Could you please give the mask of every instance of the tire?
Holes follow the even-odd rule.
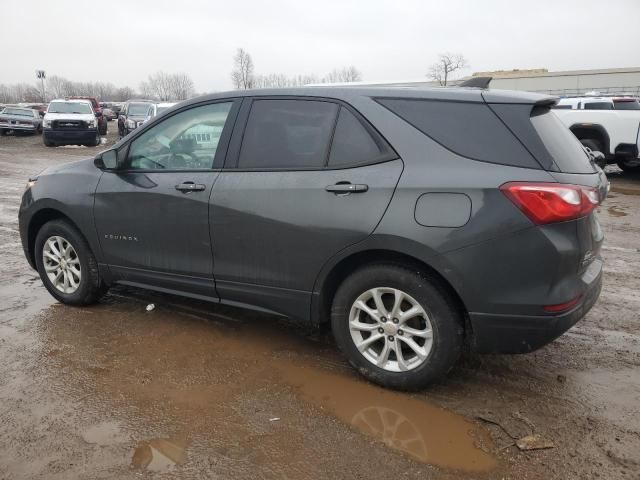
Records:
[[[604,153],[602,144],[599,140],[595,139],[582,139],[580,141],[583,146],[587,147],[593,151],[598,151]]]
[[[100,145],[101,139],[100,132],[98,131],[96,132],[96,136],[88,145],[88,146],[92,146],[94,147]]]
[[[6,132],[4,129],[0,129],[0,136],[4,136]]]
[[[434,276],[400,264],[386,263],[367,266],[354,272],[344,280],[334,296],[331,317],[331,325],[336,342],[351,364],[367,379],[384,387],[401,390],[419,390],[446,375],[453,366],[461,353],[463,341],[463,316],[450,294]],[[405,295],[400,311],[405,313],[416,304],[422,313],[406,320],[383,317],[379,322],[363,310],[356,307],[356,301],[364,299],[372,292],[377,290],[383,292],[381,297],[387,313],[391,311],[396,289]],[[361,352],[355,342],[366,341],[375,335],[383,337],[371,343],[371,347]],[[427,336],[431,330],[431,339],[410,335],[402,331],[403,326]],[[359,326],[365,325],[368,331],[350,328],[351,314]],[[375,359],[384,360],[384,348],[388,348],[388,361],[381,366],[374,364]],[[372,296],[364,302],[370,311],[379,312],[371,307],[375,302]],[[423,359],[409,346],[408,341],[413,341],[420,351]],[[395,351],[399,347],[404,366],[403,368]]]
[[[55,144],[47,139],[46,136],[43,136],[43,142],[46,147],[54,147],[55,145]]]
[[[107,121],[105,121],[103,127],[99,127],[99,131],[100,135],[107,135],[107,131],[108,127],[107,125]]]
[[[61,303],[71,305],[80,306],[94,304],[106,292],[107,288],[100,276],[97,262],[87,242],[77,229],[64,220],[54,220],[43,225],[36,236],[35,245],[35,257],[37,269],[43,282],[49,293]],[[44,250],[51,247],[44,245],[54,237],[58,239],[54,244],[60,249],[60,244],[72,246],[67,259],[66,270],[63,274],[76,281],[75,290],[72,280],[68,280],[68,291],[63,291],[53,283],[47,272],[52,266],[64,264],[60,261],[47,260],[47,267],[43,255]],[[72,268],[75,273],[79,269],[79,275],[72,273]],[[61,272],[59,271],[53,271],[53,275]],[[62,288],[66,288],[63,283]],[[71,260],[74,257],[76,261]]]
[[[43,129],[41,125],[37,127],[36,133],[37,135],[41,135],[43,133]]]
[[[640,166],[638,165],[630,165],[624,160],[619,160],[618,159],[617,164],[622,171],[629,173],[636,172],[640,172]]]

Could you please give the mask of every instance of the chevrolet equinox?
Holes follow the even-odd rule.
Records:
[[[607,194],[605,174],[592,163],[578,141],[550,110],[556,98],[535,94],[467,88],[431,89],[310,87],[297,89],[260,90],[208,95],[177,104],[94,158],[53,167],[30,179],[18,213],[24,253],[53,297],[68,305],[84,305],[96,302],[111,284],[122,284],[273,313],[316,323],[330,322],[337,343],[353,366],[371,381],[393,388],[418,390],[448,372],[465,346],[482,353],[527,353],[552,341],[585,316],[600,294],[602,267],[599,251],[604,237],[594,211]]]

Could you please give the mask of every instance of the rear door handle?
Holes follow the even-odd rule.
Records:
[[[197,184],[193,182],[185,182],[175,186],[175,189],[184,193],[186,193],[198,191],[204,191],[206,187],[205,185],[201,184]]]
[[[325,189],[326,191],[338,194],[353,193],[362,193],[368,191],[368,185],[364,184],[338,183],[337,184],[326,186]]]

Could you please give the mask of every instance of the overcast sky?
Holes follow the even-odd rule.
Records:
[[[354,65],[361,71],[365,81],[396,81],[424,79],[429,66],[441,52],[463,53],[471,67],[464,73],[497,69],[547,68],[551,70],[640,66],[640,0],[536,0],[532,1],[504,0],[431,0],[314,0],[248,0],[204,1],[190,0],[150,1],[23,0],[2,2],[0,32],[0,84],[34,80],[37,68],[78,81],[109,81],[119,86],[128,85],[134,88],[151,73],[159,71],[189,73],[199,92],[231,89],[230,74],[234,52],[240,46],[253,56],[256,73],[323,74],[335,67]]]

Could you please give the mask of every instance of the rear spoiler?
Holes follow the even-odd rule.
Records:
[[[459,87],[479,88],[483,89],[487,89],[493,77],[483,77],[479,76],[477,77],[473,77],[457,85]]]

